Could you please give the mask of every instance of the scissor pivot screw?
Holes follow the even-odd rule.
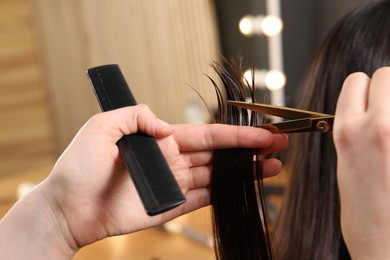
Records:
[[[328,122],[324,120],[322,120],[318,122],[316,126],[318,128],[316,129],[322,132],[325,133],[329,131],[330,127]]]

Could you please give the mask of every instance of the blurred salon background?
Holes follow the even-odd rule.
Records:
[[[264,101],[278,105],[288,105],[308,66],[318,45],[329,30],[346,12],[365,2],[364,0],[239,0],[55,0],[0,0],[0,217],[37,183],[48,175],[55,161],[88,118],[100,110],[85,74],[86,69],[105,64],[119,64],[138,102],[147,104],[161,118],[171,123],[205,123],[210,121],[205,106],[193,89],[198,91],[210,107],[214,108],[216,100],[213,87],[205,75],[209,75],[218,82],[217,77],[209,65],[213,62],[219,62],[222,56],[229,58],[240,53],[243,57],[246,68],[255,67],[256,86],[259,95]],[[205,208],[159,227],[124,236],[106,239],[81,250],[73,259],[215,259],[212,247],[209,209]],[[282,175],[266,183],[270,201],[271,213],[276,214],[286,182]]]

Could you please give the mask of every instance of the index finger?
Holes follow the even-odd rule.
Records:
[[[367,106],[367,99],[368,89],[370,81],[369,77],[364,73],[360,72],[356,72],[348,76],[345,80],[338,99],[336,110],[336,120],[341,117],[346,118],[350,118],[361,113],[365,111]]]
[[[266,130],[258,128],[246,126],[238,126],[218,124],[209,124],[205,125],[175,125],[174,127],[176,131],[173,135],[180,148],[181,151],[197,151],[217,149],[234,148],[242,147],[249,148],[265,148],[270,146],[273,144],[274,138],[270,132]]]
[[[390,116],[390,107],[389,103],[390,95],[390,67],[384,67],[377,70],[373,75],[371,82],[369,93],[369,99],[368,103],[369,111],[376,115],[385,115]]]

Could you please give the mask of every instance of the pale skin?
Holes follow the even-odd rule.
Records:
[[[30,193],[17,202],[0,222],[0,259],[70,259],[82,247],[107,237],[130,233],[161,224],[176,217],[207,205],[210,203],[209,190],[213,150],[238,147],[255,148],[264,148],[266,153],[283,150],[288,146],[288,138],[284,135],[274,135],[264,129],[214,124],[210,125],[170,125],[160,120],[144,104],[95,115],[84,125],[66,150],[58,160],[49,176]],[[168,212],[152,217],[146,215],[129,175],[120,156],[116,143],[123,135],[134,133],[139,130],[155,137],[179,185],[187,200],[184,204]],[[281,162],[276,159],[267,159],[264,164],[265,177],[276,175],[282,168]]]
[[[376,71],[371,79],[363,73],[354,73],[347,78],[341,91],[337,106],[333,132],[338,158],[338,179],[341,201],[341,222],[343,235],[347,246],[353,259],[390,259],[390,248],[389,244],[390,232],[390,205],[389,201],[390,193],[390,67],[385,67]]]
[[[49,176],[30,193],[17,202],[0,222],[0,259],[69,259],[82,247],[109,236],[127,234],[163,223],[176,217],[209,204],[209,188],[213,150],[234,147],[265,148],[266,153],[282,150],[287,147],[287,137],[283,135],[274,135],[265,130],[256,128],[221,125],[169,125],[161,121],[145,106],[141,105],[96,115],[87,122],[57,162]],[[338,158],[338,179],[341,203],[341,220],[343,236],[353,259],[390,259],[390,248],[387,241],[390,236],[390,205],[388,201],[390,190],[390,66],[378,70],[371,79],[362,73],[355,73],[346,78],[337,106],[333,132]],[[188,202],[171,211],[154,217],[147,216],[120,157],[115,143],[122,135],[135,133],[138,129],[156,138]],[[281,162],[275,159],[267,159],[264,164],[265,176],[273,176],[281,170]]]

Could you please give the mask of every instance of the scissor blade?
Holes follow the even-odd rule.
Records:
[[[283,107],[265,104],[256,103],[252,103],[240,101],[236,101],[228,100],[227,103],[231,105],[257,112],[260,112],[266,114],[285,118],[290,119],[309,118],[312,117],[326,117],[331,115],[326,114],[309,111],[292,108],[287,107]]]
[[[310,118],[298,119],[294,120],[290,120],[278,123],[262,125],[258,126],[265,129],[266,129],[273,133],[288,133],[311,132],[320,132],[325,133],[332,130],[333,126],[334,116],[326,116],[328,117]]]
[[[303,119],[299,119],[286,121],[277,123],[260,125],[259,127],[263,128],[273,133],[282,133],[297,132],[301,132],[306,131],[306,130],[311,128],[312,124],[311,120],[309,118],[305,118]]]

